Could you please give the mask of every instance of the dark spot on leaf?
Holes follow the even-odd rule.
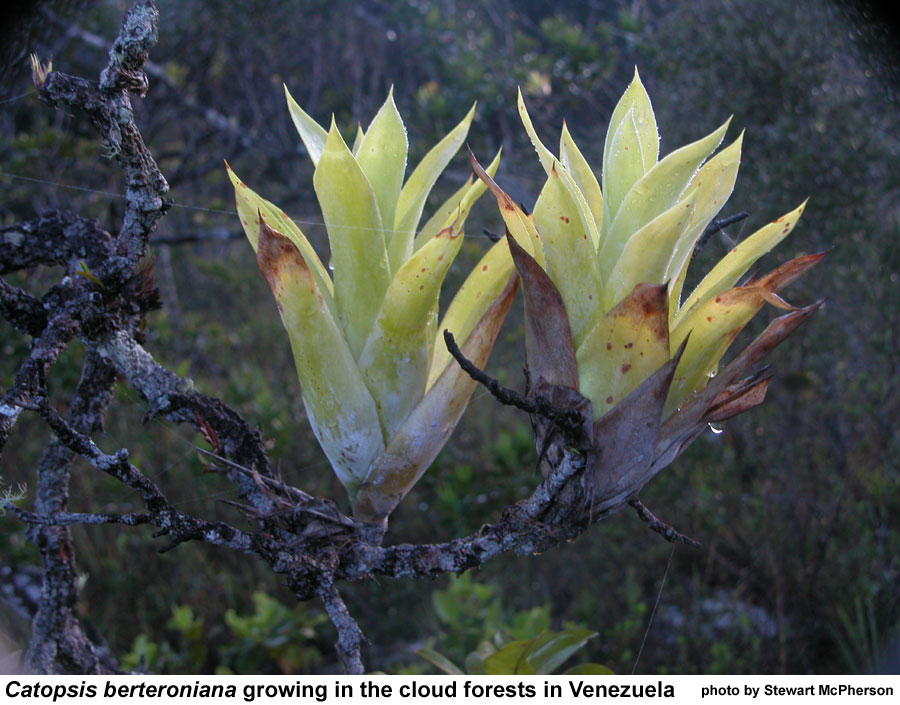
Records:
[[[633,346],[633,342],[626,343],[624,347],[627,349],[631,349]]]
[[[626,373],[631,369],[631,365],[628,363],[624,363],[621,368],[622,374]]]

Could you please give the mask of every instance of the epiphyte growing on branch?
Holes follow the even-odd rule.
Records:
[[[601,179],[597,178],[563,123],[558,158],[540,141],[519,93],[518,111],[548,177],[530,216],[526,215],[473,159],[476,170],[495,195],[510,234],[509,244],[522,281],[526,308],[526,347],[531,395],[543,395],[563,406],[580,410],[586,417],[584,444],[593,468],[587,479],[595,513],[617,506],[678,455],[710,423],[723,421],[762,402],[769,379],[757,374],[741,381],[740,377],[821,305],[798,309],[779,298],[778,292],[823,258],[823,254],[795,258],[765,276],[734,286],[756,261],[792,232],[805,203],[747,237],[714,266],[688,296],[682,299],[682,287],[697,242],[732,192],[740,160],[742,136],[710,158],[726,132],[728,121],[709,135],[658,160],[659,135],[649,98],[636,70],[634,78],[612,113],[604,146]],[[720,360],[739,332],[766,302],[790,312],[777,320],[729,365],[719,372]],[[543,419],[532,418],[546,473],[554,455],[546,455],[555,429]]]
[[[257,253],[258,263],[274,294],[292,345],[306,410],[316,436],[351,499],[357,520],[380,525],[425,471],[449,437],[470,398],[475,383],[452,362],[444,345],[435,345],[440,286],[463,241],[463,225],[472,206],[486,188],[481,181],[469,179],[420,227],[423,208],[433,185],[463,143],[474,115],[475,106],[447,136],[431,149],[404,182],[408,146],[406,130],[391,93],[366,130],[359,128],[352,147],[347,146],[334,121],[327,131],[300,108],[285,87],[289,111],[315,167],[313,183],[330,240],[332,277],[297,225],[284,212],[252,191],[228,168],[235,189],[238,212],[246,234]],[[445,312],[439,329],[450,328],[476,362],[485,363],[518,283],[504,243],[497,243],[475,267]],[[487,170],[494,174],[499,163],[499,153]]]

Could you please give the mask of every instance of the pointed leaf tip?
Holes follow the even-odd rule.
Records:
[[[714,401],[713,405],[701,421],[708,423],[719,423],[727,420],[759,405],[764,401],[768,386],[772,378],[772,373],[760,379],[747,384],[741,384],[735,385],[736,389],[728,388]]]
[[[295,126],[314,165],[317,164],[326,140],[327,131],[320,125],[299,106],[292,96],[286,84],[283,84],[290,115]]]
[[[470,162],[475,173],[487,186],[497,200],[503,218],[509,232],[518,243],[532,256],[536,257],[539,265],[543,264],[543,253],[540,242],[541,238],[534,225],[533,219],[526,215],[522,210],[503,189],[499,187],[492,177],[480,164],[469,148]]]

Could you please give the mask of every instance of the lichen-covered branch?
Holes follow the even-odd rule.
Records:
[[[330,581],[325,581],[318,591],[327,612],[338,633],[337,650],[347,674],[356,675],[365,673],[361,655],[361,646],[365,639],[357,623],[350,614],[338,591]]]
[[[65,211],[49,211],[37,217],[17,224],[0,228],[0,274],[31,268],[40,264],[65,266],[70,269],[81,260],[91,269],[99,269],[112,253],[113,239],[97,222]]]
[[[28,671],[42,673],[95,673],[116,672],[116,665],[105,644],[93,642],[82,627],[77,615],[78,585],[74,545],[67,525],[54,522],[50,518],[65,513],[68,502],[70,465],[77,452],[62,442],[53,442],[45,450],[38,465],[34,512],[28,513],[35,521],[28,521],[21,510],[12,510],[29,525],[28,537],[40,550],[43,570],[43,588],[32,622],[32,639],[25,658]],[[87,432],[98,430],[102,425],[103,414],[110,399],[114,378],[112,371],[93,354],[89,354],[84,363],[81,377],[73,399],[67,411],[68,424]]]
[[[145,419],[160,416],[174,423],[187,423],[199,428],[202,421],[214,430],[222,446],[223,453],[240,466],[253,469],[262,476],[271,475],[269,463],[259,432],[251,427],[239,414],[220,401],[196,391],[192,384],[159,365],[147,351],[126,331],[120,330],[98,345],[97,350],[141,396],[149,407]],[[257,510],[265,513],[272,510],[271,501],[252,480],[242,473],[230,470],[228,474],[237,485],[243,497],[249,500]]]
[[[667,524],[660,520],[635,496],[630,499],[628,503],[636,512],[639,518],[646,523],[651,530],[659,534],[672,543],[681,543],[698,549],[702,545],[695,540],[679,532]]]
[[[47,315],[39,300],[27,292],[0,279],[0,315],[14,327],[19,332],[33,337],[39,335],[45,328],[47,324]]]
[[[33,341],[29,355],[19,368],[12,385],[0,399],[0,454],[6,445],[10,431],[16,422],[23,408],[31,404],[37,391],[39,380],[56,360],[71,339],[79,330],[79,323],[65,310],[54,315],[42,333]]]

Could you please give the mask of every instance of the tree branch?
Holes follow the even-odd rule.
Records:
[[[728,226],[741,221],[748,217],[748,212],[741,211],[730,216],[714,220],[709,223],[695,245],[693,253],[695,255],[700,252],[714,234]]]
[[[36,337],[43,331],[47,324],[47,314],[39,300],[23,290],[8,283],[0,278],[0,313],[15,329],[24,334]]]
[[[53,316],[41,335],[33,340],[29,356],[20,366],[12,385],[0,400],[0,454],[8,441],[9,433],[24,407],[32,403],[38,386],[39,380],[56,360],[71,339],[78,331],[80,327],[77,321],[73,319],[69,312],[65,310]]]
[[[27,514],[36,520],[29,523],[28,537],[39,548],[43,569],[43,588],[32,622],[32,637],[26,657],[28,671],[42,673],[93,673],[116,672],[117,666],[104,642],[90,639],[80,623],[75,607],[78,599],[78,573],[71,534],[67,526],[49,521],[49,517],[64,514],[68,502],[70,467],[75,452],[61,443],[51,443],[43,453],[38,466],[34,513],[25,513],[16,507],[11,510],[21,519]],[[67,413],[70,422],[85,431],[100,430],[115,379],[112,371],[93,354],[88,354],[83,365],[82,374]],[[38,379],[42,388],[43,373]]]
[[[98,268],[112,255],[113,239],[97,222],[65,211],[53,210],[27,221],[0,228],[0,274],[31,268],[40,264],[66,266],[71,269],[81,259],[92,269]]]
[[[515,407],[530,414],[542,416],[568,432],[577,434],[585,422],[584,416],[580,412],[570,409],[559,409],[554,406],[544,397],[540,395],[525,397],[510,389],[501,386],[499,382],[486,374],[465,357],[456,343],[453,334],[448,330],[444,330],[443,335],[448,350],[463,370],[476,381],[485,386],[495,399],[502,404]]]
[[[696,548],[700,548],[701,544],[697,541],[680,533],[670,526],[660,520],[635,496],[628,501],[629,506],[635,509],[639,518],[647,524],[650,529],[664,537],[668,541],[674,543],[681,543]]]
[[[366,640],[356,621],[351,616],[337,589],[329,580],[323,583],[318,592],[324,604],[327,614],[338,632],[337,651],[347,674],[358,675],[365,673],[361,655],[361,645]]]

